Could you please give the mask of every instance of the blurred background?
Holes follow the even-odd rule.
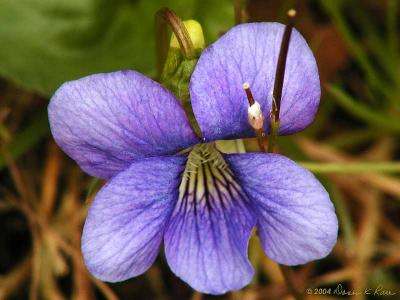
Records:
[[[156,72],[154,13],[164,5],[174,9],[183,19],[194,18],[202,23],[207,44],[235,24],[234,0],[188,0],[148,1],[142,0],[0,0],[0,299],[166,299],[244,299],[291,299],[278,267],[263,254],[255,237],[250,241],[250,257],[258,273],[250,285],[242,290],[221,296],[202,295],[193,291],[170,271],[162,254],[144,275],[121,283],[111,284],[100,282],[89,275],[83,263],[80,250],[80,235],[88,206],[102,183],[83,173],[55,144],[49,131],[46,111],[49,97],[65,81],[96,73],[124,69],[134,69],[154,78]],[[292,269],[294,284],[300,292],[312,287],[314,295],[305,295],[306,299],[400,299],[400,156],[398,139],[400,134],[400,33],[399,27],[400,0],[358,0],[354,1],[326,0],[283,1],[251,0],[240,2],[248,21],[283,21],[287,9],[295,7],[298,13],[296,28],[306,37],[317,59],[323,91],[319,113],[312,126],[302,133],[278,139],[280,152],[293,159],[304,163],[317,175],[329,192],[336,208],[340,223],[339,239],[330,257]],[[345,291],[360,293],[356,295],[323,295],[314,288],[337,288],[340,283]],[[255,150],[256,142],[247,139],[246,145],[249,150]],[[398,294],[392,296],[384,295],[383,290]],[[364,289],[372,289],[370,296],[363,293]]]

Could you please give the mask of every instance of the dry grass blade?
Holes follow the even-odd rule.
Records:
[[[42,194],[41,198],[40,211],[46,219],[49,217],[52,211],[56,199],[56,193],[58,186],[57,182],[60,174],[61,168],[61,154],[59,149],[54,142],[50,142],[48,146],[48,158],[45,165],[42,183]]]
[[[299,138],[295,140],[303,152],[315,160],[331,162],[350,162],[356,160],[355,157],[341,152],[330,147],[317,142],[302,138]],[[397,199],[400,199],[400,180],[394,177],[381,174],[373,173],[365,173],[363,174],[352,174],[352,180],[360,180],[366,184],[367,184],[381,190]],[[339,176],[332,176],[332,178],[336,178]]]

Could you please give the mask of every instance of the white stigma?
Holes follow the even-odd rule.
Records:
[[[264,119],[261,108],[261,105],[254,99],[252,94],[250,90],[250,84],[246,81],[242,86],[246,93],[247,98],[250,105],[248,108],[248,120],[250,125],[256,130],[262,129],[263,127]]]
[[[256,118],[258,118],[262,116],[262,113],[260,104],[256,101],[254,101],[256,102],[252,105],[248,107],[248,113],[249,117]]]
[[[262,113],[260,104],[256,101],[255,102],[255,103],[249,107],[248,108],[248,119],[249,123],[254,129],[258,130],[263,128],[264,118]]]

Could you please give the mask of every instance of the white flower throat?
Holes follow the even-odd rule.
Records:
[[[232,203],[232,199],[237,199],[244,198],[244,194],[239,185],[235,180],[233,174],[221,153],[216,148],[214,143],[208,144],[200,144],[193,147],[188,157],[181,184],[179,190],[179,201],[181,204],[185,203],[186,209],[200,210],[204,208],[212,209],[227,206]]]

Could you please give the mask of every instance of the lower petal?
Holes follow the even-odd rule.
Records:
[[[165,234],[165,250],[168,263],[173,272],[192,287],[200,292],[212,294],[221,294],[231,290],[237,290],[248,284],[253,276],[254,272],[247,256],[248,241],[255,223],[256,218],[249,205],[248,200],[239,186],[235,181],[230,170],[221,165],[216,165],[209,161],[201,164],[186,179],[181,186],[179,200],[175,208]]]
[[[242,187],[253,203],[258,215],[258,229],[263,248],[268,256],[280,264],[291,265],[303,264],[327,256],[331,251],[337,240],[338,223],[334,208],[327,192],[314,175],[294,162],[280,155],[272,154],[241,154],[237,155],[229,155],[225,158]]]
[[[99,192],[90,208],[84,227],[82,239],[82,250],[85,263],[89,271],[97,278],[106,281],[115,282],[124,280],[141,274],[149,268],[158,254],[165,227],[178,197],[178,189],[181,179],[180,175],[184,168],[185,158],[177,157],[147,158],[131,164],[131,166],[111,179]]]

